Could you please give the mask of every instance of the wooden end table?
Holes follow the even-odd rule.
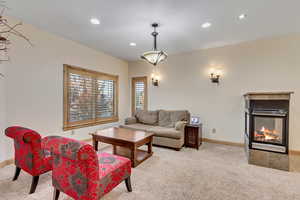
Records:
[[[107,143],[113,145],[113,154],[122,156],[127,157],[132,161],[132,167],[135,167],[147,159],[152,156],[153,152],[152,149],[153,133],[150,133],[142,131],[137,131],[129,129],[121,128],[113,127],[115,128],[110,128],[102,130],[97,131],[91,134],[93,138],[93,144],[96,151],[98,151],[98,142]],[[138,149],[139,147],[145,145],[149,146],[147,151]]]
[[[185,127],[185,147],[197,148],[195,149],[199,150],[199,147],[202,143],[202,124],[187,124]]]

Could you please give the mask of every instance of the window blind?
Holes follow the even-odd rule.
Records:
[[[135,108],[136,112],[138,110],[144,110],[145,100],[144,102],[145,96],[145,86],[144,82],[136,82],[135,85]]]
[[[70,129],[93,125],[118,121],[117,104],[117,97],[118,77],[116,76],[75,67],[65,65],[64,70],[65,75],[64,79],[64,129]]]
[[[114,90],[115,84],[113,80],[97,80],[97,87],[96,110],[96,116],[97,118],[108,117],[112,117],[114,114]]]
[[[68,102],[70,106],[69,115],[70,122],[72,122],[84,120],[88,120],[93,118],[93,104],[92,100],[93,94],[93,82],[92,77],[84,76],[77,74],[73,73],[69,73],[69,89],[68,94],[69,92],[69,97]]]
[[[147,77],[133,77],[131,87],[132,85],[132,114],[139,110],[147,110]]]

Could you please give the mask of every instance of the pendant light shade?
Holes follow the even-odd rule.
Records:
[[[156,27],[157,29],[158,25],[157,23],[153,23],[152,26],[154,28],[154,32],[152,32],[152,36],[154,37],[154,49],[155,50],[146,52],[140,57],[145,60],[151,64],[155,66],[159,64],[159,63],[163,61],[167,58],[167,54],[166,53],[162,51],[158,51],[157,48],[157,37],[158,33],[156,31]]]
[[[153,65],[157,65],[159,63],[163,61],[167,58],[167,54],[165,52],[161,51],[150,51],[146,52],[140,57],[145,60],[151,64]]]

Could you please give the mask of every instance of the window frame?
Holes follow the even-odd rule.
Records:
[[[119,121],[118,113],[119,101],[119,76],[117,75],[113,75],[105,73],[92,70],[90,70],[79,67],[78,67],[65,64],[63,66],[64,76],[63,85],[64,89],[63,94],[63,130],[65,131],[75,129],[92,126],[110,123],[117,122]],[[71,73],[72,72],[81,75],[86,75],[90,76],[95,79],[100,78],[97,80],[111,80],[115,81],[114,94],[114,103],[115,115],[111,117],[105,118],[96,118],[87,120],[83,120],[74,122],[70,122],[69,119],[70,108],[69,99],[69,73]],[[96,103],[96,97],[95,99],[94,97],[95,101]]]
[[[145,91],[143,92],[145,92],[144,96],[145,94],[144,101],[144,110],[147,110],[148,108],[148,80],[147,76],[143,76],[141,77],[132,77],[131,86],[132,90],[131,91],[132,95],[131,96],[132,100],[131,98],[132,103],[131,101],[132,110],[132,114],[133,116],[136,111],[135,98],[135,91],[136,93],[135,88],[136,90],[135,86],[135,83],[138,82],[144,82],[145,87]]]

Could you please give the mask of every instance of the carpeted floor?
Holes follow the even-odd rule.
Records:
[[[149,159],[133,170],[132,179],[133,189],[133,193],[128,193],[124,183],[121,184],[102,199],[107,200],[211,200],[292,200],[300,199],[300,173],[288,172],[248,165],[246,161],[246,157],[242,148],[215,144],[206,143],[201,146],[199,151],[192,149],[183,149],[179,152],[169,149],[154,147],[154,155]],[[0,200],[16,200],[20,199],[33,200],[52,200],[51,173],[41,176],[40,181],[35,194],[28,195],[32,177],[22,172],[17,182],[11,181],[14,171],[13,165],[0,169]],[[71,199],[61,194],[60,200],[68,200]]]

